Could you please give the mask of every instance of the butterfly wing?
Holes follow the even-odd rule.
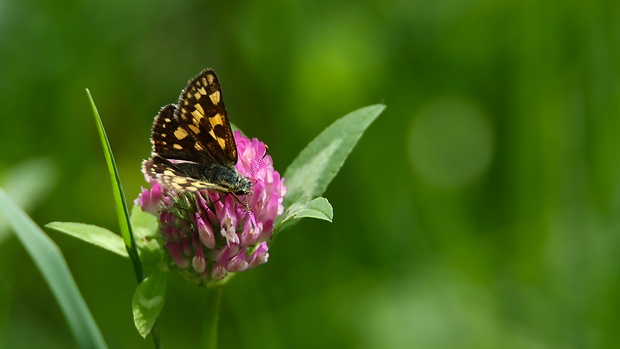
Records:
[[[228,189],[218,184],[200,180],[189,176],[178,168],[179,167],[166,159],[155,154],[151,159],[144,160],[142,164],[142,171],[151,178],[156,180],[167,188],[178,192],[204,190],[202,189],[224,192],[228,191]]]
[[[220,84],[214,72],[210,69],[202,72],[188,83],[187,87],[182,92],[177,105],[167,105],[160,110],[154,121],[151,140],[152,144],[152,157],[142,163],[142,170],[148,176],[157,180],[163,185],[175,191],[192,191],[204,189],[222,192],[248,193],[252,185],[236,171],[237,150],[222,98]]]
[[[222,97],[220,84],[213,70],[209,69],[203,71],[188,83],[187,87],[181,93],[177,107],[174,113],[175,124],[176,128],[174,132],[175,138],[182,142],[187,138],[191,138],[194,143],[190,151],[197,152],[202,158],[200,162],[218,163],[226,167],[234,167],[237,161],[237,151],[236,146]]]
[[[170,104],[163,107],[155,118],[153,125],[151,141],[152,145],[152,156],[158,155],[167,159],[182,160],[194,162],[199,162],[203,160],[204,155],[199,153],[200,147],[196,145],[195,140],[187,132],[184,128],[180,126],[174,116],[176,109],[175,105]]]

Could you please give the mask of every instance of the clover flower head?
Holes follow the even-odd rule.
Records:
[[[184,275],[200,283],[222,280],[229,273],[245,271],[268,261],[268,242],[273,232],[275,219],[284,212],[283,198],[287,191],[284,180],[274,168],[271,156],[264,156],[266,147],[262,141],[245,137],[238,130],[234,134],[238,154],[237,171],[242,175],[250,178],[253,183],[252,193],[238,198],[231,194],[208,191],[188,192],[178,193],[164,188],[153,178],[146,178],[150,185],[150,189],[143,189],[135,201],[146,212],[152,213],[159,218],[160,236],[169,255],[171,265],[182,270]]]

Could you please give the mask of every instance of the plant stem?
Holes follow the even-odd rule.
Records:
[[[159,334],[157,328],[157,324],[154,324],[152,328],[150,333],[153,339],[154,347],[156,349],[162,349],[162,346],[160,340]]]
[[[211,288],[206,288],[206,295],[207,301],[202,332],[201,347],[208,349],[217,349],[217,338],[220,306],[223,290],[223,285],[219,285]]]

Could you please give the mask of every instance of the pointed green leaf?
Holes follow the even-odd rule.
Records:
[[[278,218],[275,223],[274,236],[278,234],[285,229],[291,226],[301,218],[313,218],[325,220],[331,222],[333,218],[333,208],[327,199],[323,197],[318,197],[311,201],[303,204],[296,203],[290,206],[285,213]]]
[[[76,339],[80,348],[107,348],[105,342],[72,276],[60,250],[48,236],[30,219],[25,212],[15,205],[2,189],[0,189],[0,213],[9,221],[17,236],[33,260],[51,289],[63,312]]]
[[[149,334],[155,323],[164,304],[165,298],[167,273],[163,271],[157,271],[145,278],[138,286],[135,293],[132,304],[135,325],[141,335],[145,338]]]
[[[333,209],[331,205],[327,199],[323,197],[319,197],[311,201],[306,204],[299,210],[293,214],[293,219],[306,218],[313,218],[325,220],[331,222],[333,218]]]
[[[329,126],[303,149],[297,157],[286,170],[284,175],[288,189],[283,206],[288,207],[294,203],[303,203],[322,195],[329,184],[335,176],[365,130],[381,113],[385,109],[385,105],[371,105],[357,110],[339,119]]]
[[[121,235],[124,241],[126,248],[134,266],[134,270],[139,283],[143,278],[143,272],[136,245],[134,240],[132,227],[123,189],[110,145],[104,127],[93,99],[88,89],[86,89],[93,111],[104,154],[112,184],[113,193]]]
[[[50,222],[45,227],[67,234],[84,241],[108,250],[124,257],[128,257],[128,254],[122,239],[120,236],[104,228],[94,225],[71,222]]]

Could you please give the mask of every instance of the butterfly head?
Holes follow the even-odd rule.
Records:
[[[244,195],[251,194],[252,192],[253,182],[249,179],[248,178],[241,175],[238,175],[234,184],[231,191],[232,192],[236,195]]]
[[[246,195],[252,193],[253,181],[249,178],[242,175],[233,167],[215,165],[213,166],[203,167],[202,172],[199,176],[205,183],[207,182],[214,186],[210,187],[206,187],[203,189],[209,189],[225,193],[232,193],[236,195]]]

